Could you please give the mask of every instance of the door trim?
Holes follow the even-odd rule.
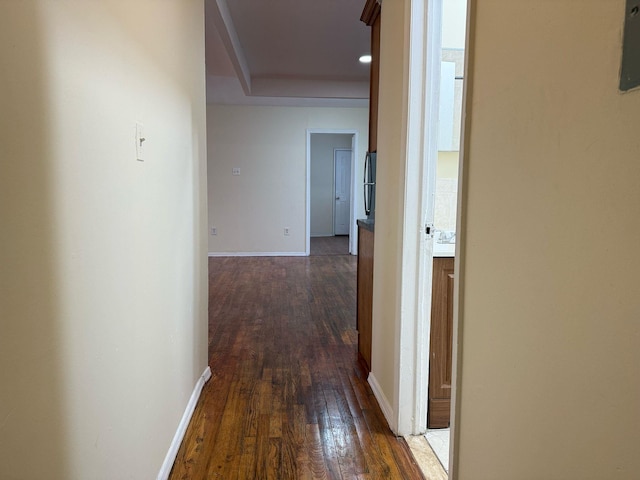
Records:
[[[310,175],[311,155],[311,134],[341,134],[352,135],[352,142],[351,175],[350,216],[349,239],[349,252],[353,255],[357,254],[357,230],[356,226],[357,214],[357,207],[355,199],[356,181],[356,160],[359,154],[358,149],[359,131],[355,129],[333,129],[313,128],[311,129],[306,129],[306,219],[305,233],[306,239],[305,255],[310,256],[310,191],[311,179]]]
[[[427,423],[430,333],[433,259],[433,234],[425,234],[424,228],[427,223],[433,224],[434,215],[435,169],[437,162],[437,143],[438,137],[437,122],[432,121],[438,114],[442,12],[442,0],[429,0],[425,2],[411,2],[409,37],[410,46],[409,53],[407,127],[403,233],[402,278],[401,303],[403,310],[400,320],[396,365],[397,379],[395,396],[397,433],[404,436],[425,433]]]

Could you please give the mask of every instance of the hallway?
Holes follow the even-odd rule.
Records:
[[[423,479],[404,441],[391,433],[361,370],[356,361],[356,256],[343,255],[310,257],[230,257],[209,259],[209,362],[213,375],[205,387],[178,455],[170,479],[252,479],[256,478],[291,479]]]

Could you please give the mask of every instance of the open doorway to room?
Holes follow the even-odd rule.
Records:
[[[410,91],[407,149],[417,153],[407,159],[407,168],[416,173],[407,177],[405,196],[416,201],[407,203],[405,214],[425,229],[417,241],[412,235],[404,239],[403,252],[411,261],[405,263],[404,273],[408,282],[415,285],[415,295],[407,295],[406,312],[401,321],[399,342],[406,347],[400,351],[400,361],[414,365],[414,370],[400,372],[397,392],[399,404],[408,408],[398,410],[398,431],[407,438],[419,462],[422,453],[428,454],[425,473],[428,478],[446,478],[451,462],[451,444],[448,427],[453,424],[451,436],[455,438],[455,419],[451,414],[455,409],[455,393],[453,389],[454,285],[456,258],[457,184],[461,129],[467,8],[466,0],[429,0],[428,2],[411,4],[410,41],[414,53],[409,60]]]
[[[346,255],[354,252],[352,235],[355,218],[355,180],[354,164],[356,143],[355,139],[356,133],[335,131],[309,131],[307,140],[308,190],[308,237],[310,255]]]
[[[462,108],[467,7],[467,0],[451,0],[442,3],[441,68],[438,119],[438,156],[436,178],[434,224],[435,229],[434,244],[434,263],[430,344],[430,363],[428,395],[428,417],[426,438],[445,470],[449,470],[451,400],[452,382],[453,290],[455,255],[459,153],[461,142]]]

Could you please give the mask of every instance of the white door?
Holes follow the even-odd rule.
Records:
[[[335,193],[334,224],[334,235],[349,235],[351,184],[351,161],[352,151],[348,150],[334,149]]]

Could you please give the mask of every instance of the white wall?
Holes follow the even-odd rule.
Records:
[[[636,479],[640,470],[640,297],[638,289],[640,226],[640,171],[638,129],[640,122],[640,90],[624,94],[618,92],[624,0],[581,2],[578,11],[574,1],[539,2],[504,0],[486,2],[472,1],[466,145],[464,149],[459,302],[458,438],[453,477],[461,480],[594,479]]]
[[[334,232],[334,206],[335,202],[334,155],[334,149],[351,149],[353,135],[343,134],[311,134],[310,185],[310,198],[311,202],[310,209],[310,228],[311,236],[331,236]],[[354,172],[358,178],[359,171]]]
[[[8,479],[153,479],[159,470],[196,381],[207,365],[207,312],[205,114],[203,6],[201,0],[75,1],[0,1],[0,221],[0,477]],[[139,163],[135,157],[134,122],[142,121],[146,128],[147,160]]]
[[[217,236],[209,235],[209,253],[246,253],[255,254],[284,253],[304,254],[306,247],[306,129],[354,129],[358,131],[358,147],[356,172],[362,171],[367,144],[368,124],[368,109],[359,108],[284,107],[211,105],[207,107],[209,156],[208,163],[209,198],[209,226],[217,228]],[[361,199],[358,203],[358,217],[365,216]],[[241,168],[241,176],[232,176],[233,167]],[[285,227],[290,229],[289,237],[282,234]],[[361,185],[355,198],[362,198]]]

